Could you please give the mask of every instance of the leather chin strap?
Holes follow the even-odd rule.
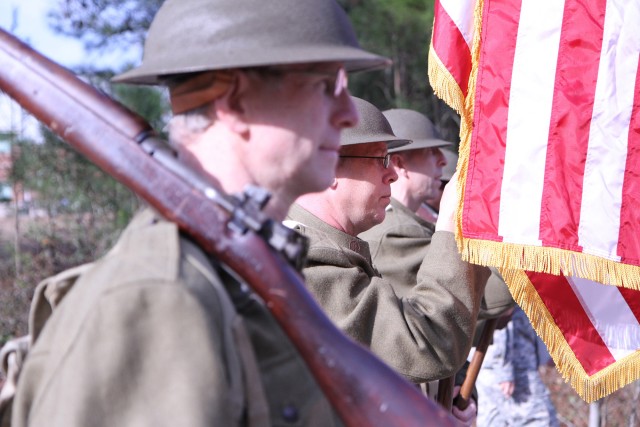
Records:
[[[169,90],[172,110],[174,114],[180,114],[205,105],[222,96],[231,86],[235,77],[235,73],[229,70],[205,71],[185,80],[170,85]]]

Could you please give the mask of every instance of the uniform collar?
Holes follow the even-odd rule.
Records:
[[[298,204],[294,204],[291,208],[287,217],[285,224],[299,231],[303,234],[309,234],[304,230],[307,228],[318,230],[324,233],[335,243],[341,247],[348,248],[369,260],[371,259],[369,246],[367,242],[357,237],[355,237],[343,232],[328,224],[305,209]]]
[[[392,209],[396,210],[400,213],[411,218],[419,224],[424,227],[433,231],[435,231],[435,225],[432,223],[420,217],[414,212],[409,209],[403,204],[396,199],[391,198],[390,205]]]

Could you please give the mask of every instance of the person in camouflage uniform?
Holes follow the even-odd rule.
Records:
[[[495,331],[493,337],[493,342],[488,349],[476,383],[479,395],[477,427],[537,426],[541,427],[558,426],[558,422],[555,409],[551,401],[548,390],[539,373],[539,367],[550,360],[546,348],[536,333],[522,309],[516,307],[512,316],[506,327]]]

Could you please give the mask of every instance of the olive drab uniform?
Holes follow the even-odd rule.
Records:
[[[348,235],[327,224],[298,205],[294,204],[285,223],[311,239],[307,263],[303,271],[308,288],[331,319],[349,336],[366,346],[408,380],[417,384],[454,374],[464,362],[468,353],[480,299],[479,295],[488,276],[488,269],[462,262],[457,252],[452,233],[442,232],[433,234],[432,245],[435,249],[433,257],[427,257],[417,274],[418,285],[404,297],[398,297],[390,283],[382,278],[372,264],[368,244],[359,238]]]
[[[358,236],[368,242],[371,251],[373,264],[384,279],[390,283],[398,296],[410,296],[417,282],[417,274],[428,252],[436,225],[421,218],[393,197],[387,208],[384,221]],[[489,278],[485,288],[478,315],[479,319],[497,317],[514,304],[507,287],[494,272]],[[434,398],[436,397],[437,385],[433,383],[423,385],[425,393]],[[476,342],[484,322],[478,321],[476,331],[473,342]],[[460,371],[456,377],[456,384],[460,384],[465,376]]]
[[[261,301],[220,264],[179,233],[176,226],[147,211],[134,219],[111,252],[82,274],[49,319],[23,365],[12,409],[14,427],[189,426],[333,426],[339,422],[296,350]],[[147,31],[142,64],[114,78],[114,82],[168,86],[172,111],[180,115],[211,104],[236,83],[227,75],[250,68],[338,62],[346,71],[362,71],[389,66],[390,60],[361,49],[347,14],[335,0],[165,0]],[[207,182],[218,182],[225,177],[213,171],[202,178]],[[259,180],[239,180],[238,185],[265,185]],[[170,134],[177,146],[189,138]],[[279,128],[279,122],[259,124]],[[261,170],[250,170],[251,174],[260,175]]]
[[[435,230],[435,225],[421,218],[398,201],[392,198],[390,204],[386,210],[385,218],[383,222],[360,234],[359,237],[368,242],[371,251],[373,264],[381,275],[391,284],[398,295],[403,296],[411,293],[417,282],[417,273],[425,256],[427,255],[433,234]],[[497,317],[513,306],[514,302],[506,285],[497,272],[492,269],[492,273],[486,285],[478,316],[481,319]]]
[[[389,281],[400,296],[411,291],[417,282],[416,274],[429,249],[431,238],[435,231],[435,223],[426,221],[397,200],[392,198],[385,215],[383,222],[360,234],[360,237],[368,242],[371,249],[373,264],[385,279]],[[456,169],[457,156],[448,149],[454,145],[450,142],[443,140],[432,121],[423,114],[413,110],[399,108],[387,110],[383,112],[395,135],[412,140],[411,144],[390,148],[389,153],[399,153],[430,148],[440,149],[447,162],[442,171],[442,179],[449,181]],[[502,278],[494,271],[486,286],[479,313],[479,319],[497,317],[513,306],[514,302]]]
[[[262,303],[219,264],[178,232],[177,227],[148,211],[132,221],[114,249],[81,276],[51,316],[23,366],[12,408],[14,427],[187,426],[336,426],[337,418],[295,349]],[[113,78],[113,82],[168,86],[172,112],[182,115],[212,104],[237,84],[233,75],[249,68],[336,63],[349,72],[387,67],[392,61],[362,49],[346,13],[336,0],[167,0],[162,3],[147,32],[141,65]],[[264,186],[261,170],[250,169],[246,180],[214,170],[209,173],[198,170],[205,182],[220,182],[227,178],[239,185]],[[169,134],[178,147],[192,137]],[[262,93],[257,85],[242,90],[244,96]],[[268,121],[259,125],[280,128],[282,123]],[[285,109],[299,108],[281,100],[275,100]],[[202,131],[193,138],[209,138]],[[231,143],[242,141],[236,134]],[[269,188],[273,193],[283,188]]]
[[[493,342],[488,349],[476,383],[479,396],[478,416],[477,423],[478,427],[537,426],[541,427],[558,426],[556,414],[547,389],[540,376],[539,366],[545,363],[549,357],[546,348],[535,332],[524,312],[518,306],[506,327],[494,332]],[[514,382],[514,391],[510,398],[503,396],[499,384],[503,382]]]
[[[331,426],[340,424],[299,355],[261,301],[222,270],[217,262],[208,258],[199,248],[179,234],[175,224],[162,220],[153,211],[147,210],[136,216],[112,250],[83,274],[52,315],[31,350],[22,371],[13,407],[13,427],[77,427],[170,425],[175,426]]]
[[[386,209],[384,221],[359,235],[359,237],[368,242],[371,251],[373,264],[386,280],[390,282],[399,296],[410,294],[417,281],[417,273],[429,249],[432,237],[435,231],[435,225],[419,217],[396,199],[392,198],[390,204]]]
[[[392,197],[390,203],[385,212],[385,221],[358,235],[369,244],[373,264],[384,279],[389,282],[398,296],[402,297],[411,295],[416,284],[418,270],[427,254],[430,243],[435,230],[435,225],[419,217],[398,201]],[[421,384],[422,391],[432,398],[437,400],[437,380]]]

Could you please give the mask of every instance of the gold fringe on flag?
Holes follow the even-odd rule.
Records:
[[[434,91],[435,95],[443,100],[460,115],[464,105],[464,97],[463,92],[455,79],[443,63],[434,48],[432,40],[430,47],[428,57],[428,75],[430,83]]]
[[[582,399],[589,403],[604,397],[640,378],[640,350],[637,351],[605,368],[590,377],[580,363],[537,292],[524,271],[520,270],[500,270],[509,288],[514,299],[527,315],[535,331],[546,344],[549,352],[565,382],[570,383],[571,386]]]
[[[474,104],[479,63],[483,16],[484,0],[478,0],[474,12],[474,34],[471,51],[471,62],[472,66],[468,86],[468,92],[465,101],[465,106],[461,113],[460,142],[458,164],[456,169],[458,172],[457,185],[459,205],[456,216],[456,239],[460,253],[463,249],[462,226],[462,214],[464,206],[464,196],[466,185],[467,171],[470,154],[470,149],[473,126]]]
[[[598,256],[563,249],[515,244],[467,238],[462,236],[462,217],[473,126],[474,105],[479,65],[484,1],[478,0],[474,12],[474,35],[471,51],[471,71],[467,96],[464,102],[464,107],[460,110],[459,105],[462,92],[437,56],[432,45],[429,55],[429,77],[435,92],[460,113],[461,119],[459,156],[457,168],[458,174],[458,195],[459,205],[456,216],[456,240],[463,259],[472,263],[497,267],[576,276],[606,284],[624,287],[635,290],[640,290],[640,267],[621,263]]]
[[[463,259],[471,263],[507,269],[515,269],[539,272],[557,275],[576,276],[604,284],[618,286],[634,290],[640,290],[640,267],[621,263],[593,255],[564,249],[506,243],[464,238],[457,243]]]

